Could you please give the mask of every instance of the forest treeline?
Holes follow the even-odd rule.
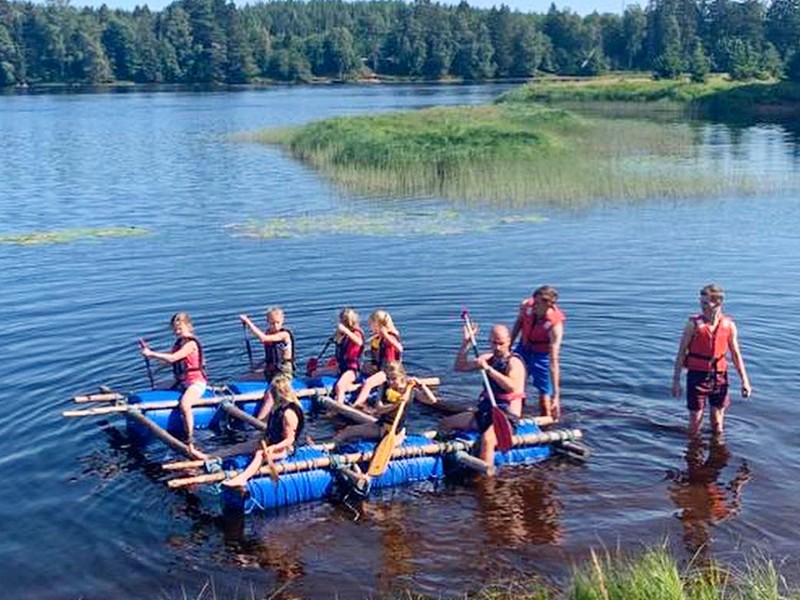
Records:
[[[352,2],[336,0],[280,0],[238,7],[223,0],[178,0],[159,12],[143,6],[131,11],[72,7],[67,0],[49,0],[43,4],[0,0],[0,87],[20,84],[137,82],[144,83],[247,83],[261,80],[306,81],[316,78],[342,79],[377,76],[429,79],[460,78],[471,80],[530,77],[540,72],[567,75],[589,75],[618,70],[644,70],[664,79],[688,74],[700,82],[711,72],[726,72],[736,79],[784,77],[800,82],[800,0],[772,0],[769,4],[756,0],[653,0],[644,8],[630,5],[623,14],[593,14],[585,16],[552,5],[545,14],[523,13],[503,5],[490,9],[432,3],[428,0]]]

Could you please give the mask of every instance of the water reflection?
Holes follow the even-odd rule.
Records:
[[[711,528],[738,514],[741,508],[743,486],[752,478],[752,472],[746,460],[742,459],[731,479],[726,482],[723,473],[731,459],[731,454],[722,437],[715,437],[708,441],[698,438],[690,439],[685,452],[686,470],[668,470],[667,479],[671,481],[669,488],[670,497],[678,509],[677,516],[682,523],[684,546],[690,554],[696,555],[703,560],[707,559],[710,551]]]
[[[477,518],[484,533],[488,538],[492,547],[504,548],[515,548],[530,544],[559,544],[563,539],[561,524],[563,507],[557,495],[557,487],[548,470],[526,467],[524,472],[520,469],[508,469],[508,476],[490,478],[484,477],[475,480],[475,490],[478,503]]]

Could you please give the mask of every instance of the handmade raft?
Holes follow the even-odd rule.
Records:
[[[334,497],[341,491],[342,478],[338,474],[340,468],[355,465],[366,468],[376,446],[376,442],[360,442],[343,446],[333,455],[318,447],[301,447],[291,456],[274,465],[274,478],[268,475],[268,467],[263,467],[259,475],[248,482],[246,490],[223,488],[221,498],[224,507],[249,513],[255,510],[265,510]],[[431,441],[427,436],[409,435],[401,446],[395,449],[385,474],[371,480],[371,489],[379,489],[417,482],[439,480],[467,468],[485,471],[490,467],[469,453],[479,437],[477,433],[465,433],[450,441]],[[533,422],[525,421],[519,426],[514,439],[514,447],[506,452],[496,452],[494,467],[535,464],[551,456],[553,444],[581,439],[582,433],[578,430],[556,430],[544,432]],[[219,482],[245,467],[251,459],[250,455],[230,457],[223,462],[222,470],[203,475],[169,480],[168,485],[174,488],[197,484]]]

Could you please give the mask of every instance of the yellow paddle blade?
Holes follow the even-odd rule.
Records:
[[[390,460],[395,446],[396,436],[396,432],[393,430],[386,434],[376,448],[368,468],[368,475],[372,477],[382,476],[388,466]]]

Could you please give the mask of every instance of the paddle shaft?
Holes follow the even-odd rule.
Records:
[[[368,475],[373,477],[382,475],[385,471],[391,458],[392,452],[396,444],[397,429],[408,401],[413,393],[413,389],[406,393],[397,410],[390,429],[375,448],[375,452],[368,468]]]
[[[470,338],[470,344],[476,359],[480,357],[475,338],[471,320],[470,320],[468,312],[464,311],[463,316]],[[482,376],[485,390],[493,408],[497,407],[496,401],[494,395],[490,382],[489,377],[485,369],[480,369]]]
[[[148,379],[150,383],[151,389],[155,389],[155,384],[151,364],[149,357],[142,355],[146,368]],[[147,344],[146,339],[140,338],[138,342],[141,349],[147,348]]]
[[[248,333],[248,327],[246,323],[242,321],[242,326],[243,332],[242,332],[248,358],[249,367],[251,371],[254,370],[254,365],[253,354],[251,345]]]

